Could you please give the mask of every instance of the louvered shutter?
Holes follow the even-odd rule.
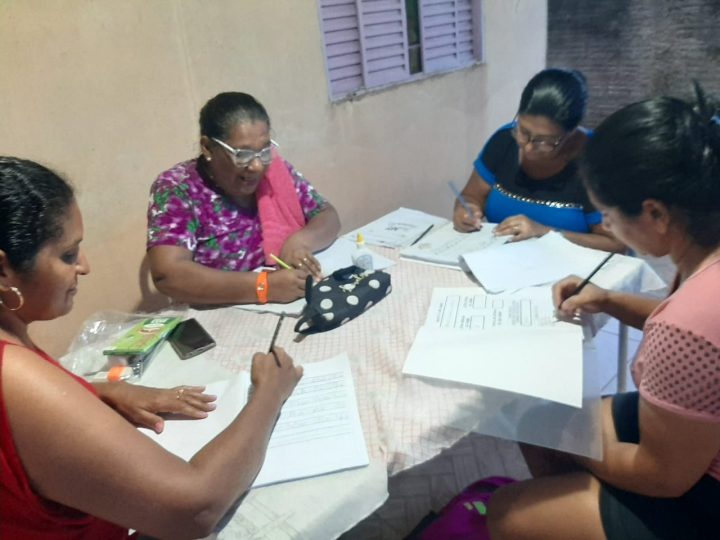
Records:
[[[369,88],[406,80],[409,76],[409,68],[405,6],[405,0],[358,0],[362,49],[363,70],[365,81],[365,86]]]
[[[419,0],[421,27],[421,41],[423,60],[423,71],[427,73],[456,68],[470,64],[475,60],[475,52],[473,14],[472,0]]]
[[[337,98],[360,89],[364,86],[362,50],[360,35],[360,26],[356,0],[320,0],[320,15],[322,27],[326,61],[326,67],[331,97]]]

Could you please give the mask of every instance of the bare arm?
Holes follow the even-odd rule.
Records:
[[[461,193],[471,211],[473,211],[473,215],[469,216],[458,200],[455,201],[454,206],[453,221],[455,229],[464,232],[469,232],[477,230],[481,227],[480,222],[484,215],[485,204],[492,188],[477,172],[474,168],[466,184]]]
[[[66,374],[25,349],[7,347],[3,364],[2,388],[15,444],[35,491],[46,498],[121,525],[158,537],[195,538],[207,535],[235,500],[249,488],[260,467],[271,431],[283,402],[290,394],[301,375],[301,369],[293,366],[290,358],[280,349],[281,368],[276,366],[271,355],[257,355],[253,360],[253,379],[256,389],[249,403],[228,428],[195,455],[189,463],[170,454],[141,433]]]
[[[611,291],[598,287],[591,283],[584,287],[580,294],[574,295],[577,286],[582,282],[582,278],[575,276],[570,276],[553,285],[553,302],[558,312],[566,316],[571,317],[578,311],[589,313],[606,313],[627,325],[637,328],[642,329],[647,318],[661,302],[661,300],[633,294]]]
[[[595,461],[585,458],[578,458],[579,462],[599,478],[619,488],[652,497],[677,497],[685,493],[701,478],[720,449],[720,424],[692,420],[669,412],[651,404],[641,397],[639,406],[640,444],[618,442],[615,432],[609,400],[603,401],[603,461]]]
[[[184,248],[175,246],[155,246],[148,251],[151,273],[155,284],[159,291],[182,302],[193,304],[224,304],[257,303],[256,285],[257,272],[230,272],[213,269],[193,261],[192,252]],[[274,302],[288,302],[301,297],[304,293],[306,270],[277,270],[268,274],[268,300]]]

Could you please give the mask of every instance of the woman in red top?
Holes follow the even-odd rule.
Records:
[[[110,539],[127,537],[129,527],[156,537],[195,538],[209,534],[234,501],[249,488],[260,467],[272,428],[284,400],[289,396],[303,372],[278,348],[279,369],[270,355],[258,354],[253,358],[252,377],[256,390],[247,406],[224,432],[186,462],[170,454],[135,429],[133,422],[163,429],[158,412],[178,412],[199,418],[212,408],[212,397],[202,395],[202,388],[186,388],[180,404],[176,392],[107,384],[96,389],[70,374],[39,350],[27,331],[31,322],[56,318],[70,311],[80,276],[90,271],[80,247],[83,233],[82,219],[71,188],[51,170],[26,160],[0,157],[0,538]]]

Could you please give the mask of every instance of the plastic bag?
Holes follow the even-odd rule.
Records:
[[[135,357],[117,356],[106,356],[102,352],[139,322],[156,314],[150,313],[128,313],[116,311],[102,311],[92,315],[85,321],[79,334],[74,338],[67,352],[59,361],[61,365],[76,375],[87,377],[89,375],[104,372],[118,365],[137,365],[135,376],[140,376],[142,370],[152,356],[152,353],[142,362],[133,361]],[[178,316],[185,318],[188,312],[187,308],[162,311],[162,316]]]

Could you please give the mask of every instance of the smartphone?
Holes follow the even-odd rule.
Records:
[[[181,359],[187,359],[200,354],[210,349],[216,345],[213,339],[194,317],[179,323],[170,335],[169,340],[173,348]]]

